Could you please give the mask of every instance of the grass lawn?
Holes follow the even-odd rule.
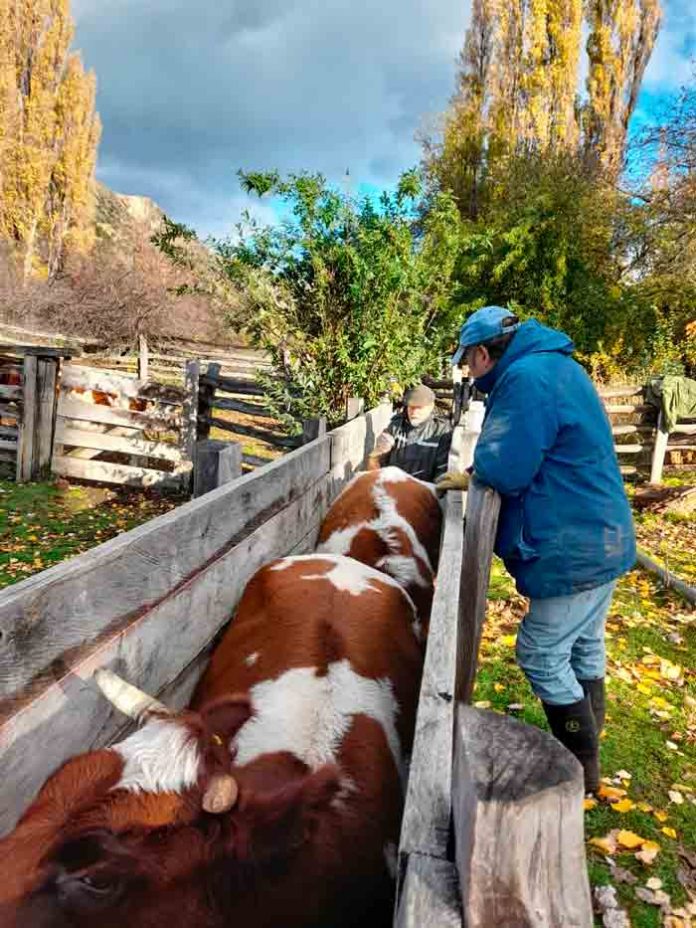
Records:
[[[600,800],[586,802],[586,830],[590,878],[593,886],[612,884],[634,928],[686,928],[691,925],[687,906],[696,900],[696,645],[694,614],[685,601],[663,590],[655,578],[635,570],[620,581],[608,621],[608,693],[607,724],[601,747],[604,786]],[[500,562],[495,561],[489,595],[489,616],[485,627],[475,702],[547,728],[543,712],[514,659],[516,627],[526,608]],[[690,545],[695,522],[652,515],[639,517],[642,546],[657,554],[664,540],[672,569],[693,583],[696,545]],[[664,908],[638,898],[664,902]]]
[[[180,501],[175,498],[140,492],[76,486],[46,482],[19,485],[13,482],[0,480],[0,588],[24,579],[63,560],[86,550],[173,508]]]

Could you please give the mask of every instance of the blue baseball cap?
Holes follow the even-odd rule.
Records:
[[[460,364],[468,348],[485,343],[499,337],[516,331],[520,324],[519,322],[505,326],[503,324],[504,320],[515,317],[511,311],[498,306],[487,306],[476,311],[466,320],[460,331],[458,348],[452,358],[452,365]]]

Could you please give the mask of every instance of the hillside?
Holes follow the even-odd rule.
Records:
[[[96,187],[96,199],[95,222],[97,238],[103,241],[130,243],[144,231],[152,235],[158,230],[165,214],[163,210],[149,197],[120,194],[97,182]]]

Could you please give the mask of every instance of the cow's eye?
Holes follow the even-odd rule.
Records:
[[[120,884],[120,879],[103,874],[87,874],[79,877],[79,882],[88,890],[101,895],[117,891]]]

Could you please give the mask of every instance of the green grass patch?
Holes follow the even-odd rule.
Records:
[[[660,909],[637,900],[634,889],[653,877],[659,877],[675,908],[689,901],[683,883],[690,868],[679,850],[696,851],[696,711],[694,614],[686,602],[663,589],[656,578],[635,570],[620,580],[608,620],[608,698],[606,731],[601,743],[602,772],[606,779],[625,791],[632,808],[622,813],[603,800],[585,814],[589,873],[592,885],[615,884],[621,902],[627,910],[634,928],[657,928],[664,923]],[[489,613],[482,640],[481,657],[474,702],[547,729],[543,711],[515,660],[515,634],[526,607],[500,561],[494,561],[489,592]],[[604,837],[615,829],[624,829],[660,845],[654,864],[648,865],[635,858],[636,850],[620,850],[608,862],[606,853],[589,843],[590,839]],[[614,876],[614,865],[633,874],[639,881],[634,885],[618,882]],[[696,548],[678,549],[679,562],[693,566]],[[653,516],[661,530],[666,520],[661,516]],[[681,803],[670,800],[670,790],[683,799]],[[622,781],[616,777],[619,770],[631,775]],[[673,828],[676,838],[662,831]],[[671,554],[676,561],[675,541]]]
[[[115,491],[89,487],[59,485],[52,482],[18,484],[8,481],[0,481],[0,588],[22,580],[153,518],[177,505],[179,500],[170,496],[159,496],[151,492],[120,490]]]

